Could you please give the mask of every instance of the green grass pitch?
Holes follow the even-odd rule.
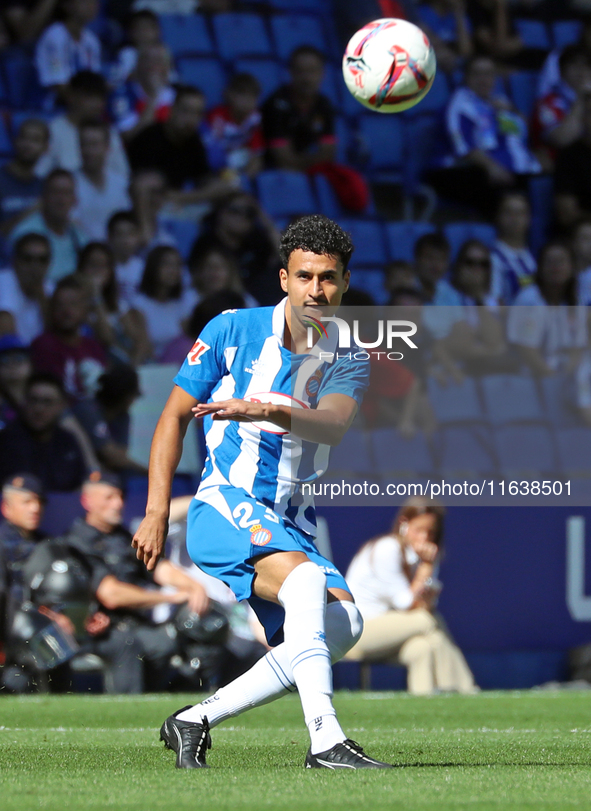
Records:
[[[174,695],[149,695],[137,697],[69,696],[0,697],[0,808],[4,811],[82,809],[128,811],[184,811],[254,809],[313,811],[336,809],[434,809],[440,811],[467,809],[591,809],[591,693],[484,693],[471,697],[449,696],[418,698],[399,693],[342,693],[334,699],[344,729],[373,755],[396,764],[396,770],[339,772],[303,770],[307,738],[297,697],[291,696],[243,715],[214,729],[209,770],[183,771],[174,769],[174,755],[158,741],[158,728],[168,714],[196,698]]]

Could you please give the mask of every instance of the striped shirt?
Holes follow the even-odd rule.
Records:
[[[189,353],[174,382],[200,402],[215,402],[233,398],[289,405],[294,408],[315,408],[322,397],[334,393],[345,394],[360,403],[368,384],[369,361],[353,359],[348,350],[337,351],[338,330],[334,323],[328,323],[327,334],[305,355],[293,355],[283,344],[286,298],[278,306],[226,312],[212,320],[205,328]],[[316,528],[313,496],[302,492],[301,483],[312,482],[324,473],[328,467],[329,446],[305,441],[269,422],[214,421],[208,416],[203,420],[208,454],[196,498],[225,510],[218,487],[228,485],[242,489],[272,509],[289,523],[314,537]]]

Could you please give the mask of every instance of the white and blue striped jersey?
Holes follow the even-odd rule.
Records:
[[[338,350],[338,330],[333,321],[327,324],[327,334],[305,355],[295,355],[283,346],[286,298],[278,306],[226,312],[212,320],[205,328],[173,381],[200,402],[216,402],[232,398],[285,403],[294,407],[315,408],[322,397],[332,393],[343,393],[360,403],[369,381],[369,361],[354,359],[349,350]],[[289,523],[314,537],[316,528],[313,496],[301,492],[301,484],[313,481],[325,472],[328,466],[329,446],[305,441],[270,423],[215,421],[208,416],[203,420],[208,454],[196,498],[226,512],[219,488],[228,485],[242,489],[272,509]]]

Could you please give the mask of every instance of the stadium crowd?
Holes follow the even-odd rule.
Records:
[[[0,537],[0,580],[6,579],[5,615],[11,614],[27,590],[20,571],[36,540],[44,492],[82,492],[86,511],[97,482],[121,494],[119,479],[147,473],[129,454],[130,407],[141,394],[137,369],[146,364],[180,364],[207,322],[225,309],[274,304],[280,299],[278,233],[294,216],[321,211],[350,229],[355,243],[352,284],[343,304],[401,306],[419,325],[419,351],[397,364],[372,363],[372,385],[357,424],[369,428],[395,427],[403,438],[437,431],[431,383],[461,385],[466,378],[518,373],[563,381],[574,420],[591,425],[591,379],[586,306],[591,305],[591,22],[585,0],[384,0],[362,4],[300,1],[164,0],[7,0],[0,11],[0,418],[0,482],[5,482],[3,516],[13,528],[15,495],[29,493],[37,499],[36,516],[17,539]],[[380,16],[406,17],[424,28],[436,48],[439,70],[431,92],[417,108],[397,116],[375,116],[350,98],[339,76],[343,45],[357,27]],[[140,647],[150,662],[176,655],[186,679],[198,657],[172,643],[165,649],[142,632],[125,643],[147,609],[163,601],[159,587],[177,588],[169,603],[191,588],[181,566],[146,584],[131,566],[127,582],[143,595],[100,589],[116,574],[100,567],[83,543],[71,545],[86,574],[88,611],[85,650],[109,659],[115,646],[88,642],[120,633],[127,653]],[[86,522],[104,535],[120,529],[121,506],[111,519]],[[61,630],[78,645],[85,632],[64,619]],[[54,625],[59,609],[45,606]]]

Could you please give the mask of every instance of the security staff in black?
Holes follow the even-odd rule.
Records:
[[[168,624],[155,625],[150,614],[157,605],[188,603],[194,611],[202,615],[208,611],[209,601],[203,587],[167,561],[161,561],[152,574],[137,560],[131,545],[131,535],[121,524],[124,503],[121,485],[117,476],[108,472],[92,472],[82,488],[81,502],[86,512],[85,518],[76,520],[66,538],[68,544],[77,549],[87,558],[93,570],[96,598],[99,604],[98,625],[89,629],[94,634],[92,650],[107,662],[105,677],[105,690],[110,693],[139,693],[166,687],[170,659],[177,651],[177,639]],[[163,593],[159,586],[174,586],[175,593]]]

